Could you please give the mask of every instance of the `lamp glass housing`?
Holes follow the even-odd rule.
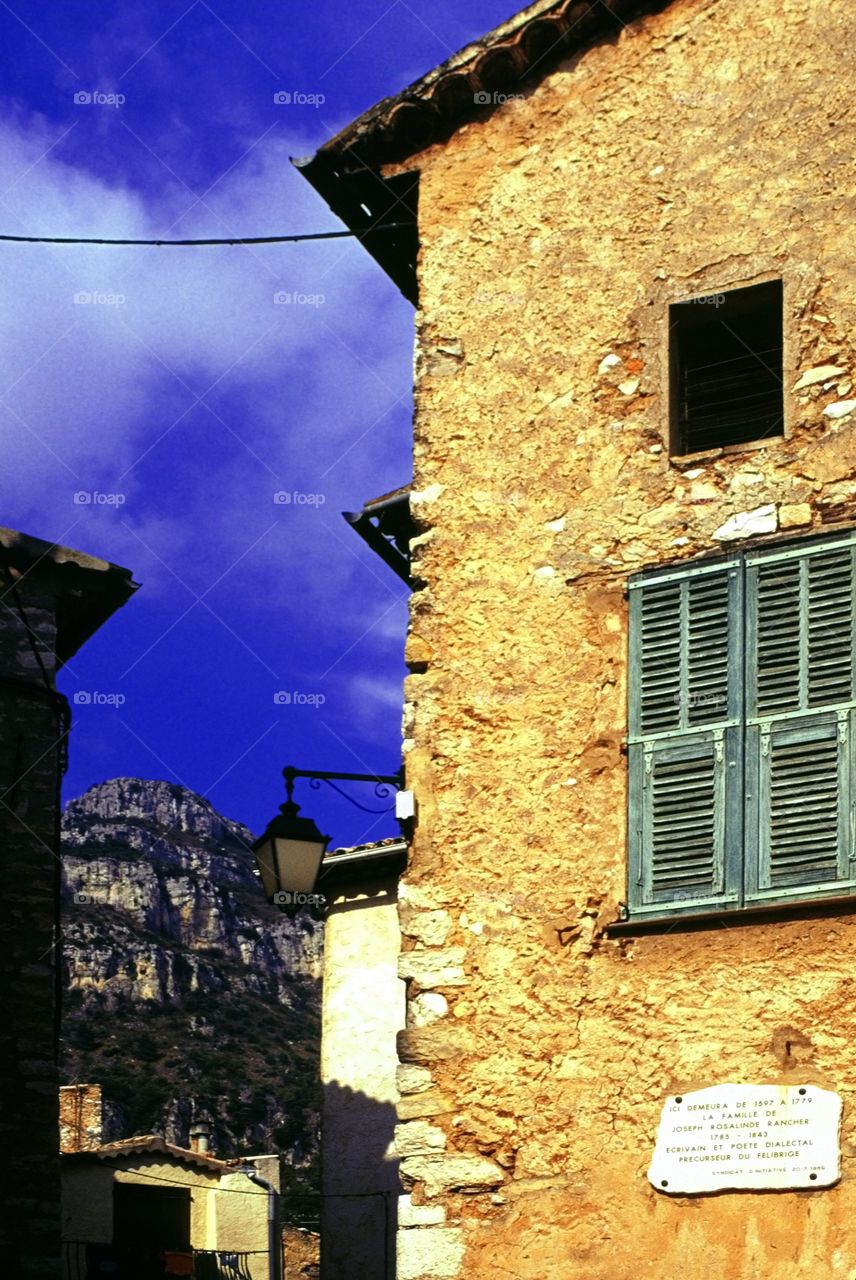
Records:
[[[298,817],[298,806],[291,802],[282,806],[282,814],[272,821],[265,832],[253,846],[266,895],[270,899],[279,892],[304,893],[309,894],[314,891],[323,857],[329,843],[329,837],[322,835],[313,820]]]

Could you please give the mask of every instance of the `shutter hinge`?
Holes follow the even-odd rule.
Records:
[[[848,727],[849,711],[840,711],[837,713],[838,725],[838,743],[845,744],[848,739]]]

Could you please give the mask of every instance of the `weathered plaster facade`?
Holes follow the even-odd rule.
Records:
[[[322,1133],[322,1204],[321,1273],[323,1280],[395,1280],[397,1204],[399,1192],[398,1163],[393,1146],[396,1111],[396,1034],[405,1024],[405,987],[398,975],[400,940],[397,910],[397,883],[404,852],[403,841],[392,841],[326,856],[319,885],[329,901],[325,929],[321,1059],[323,1094]]]
[[[133,1145],[133,1140],[62,1157],[62,1231],[68,1280],[79,1274],[86,1245],[110,1245],[114,1240],[114,1214],[113,1191],[115,1183],[130,1184],[148,1189],[186,1187],[190,1197],[190,1243],[193,1250],[248,1254],[244,1264],[249,1280],[268,1280],[267,1194],[264,1189],[222,1161],[195,1159],[195,1153],[180,1151],[161,1143],[162,1151],[144,1149],[146,1139],[141,1140],[140,1150],[122,1152],[120,1147]],[[254,1157],[253,1161],[261,1175],[278,1184],[278,1158]]]
[[[431,1011],[400,1036],[403,1103],[397,1145],[415,1216],[401,1223],[399,1275],[630,1280],[641,1274],[729,1279],[856,1276],[856,1163],[853,971],[856,917],[831,905],[802,916],[617,936],[606,933],[626,895],[627,576],[637,569],[719,552],[733,539],[814,533],[856,522],[856,278],[852,258],[856,109],[844,65],[854,17],[850,0],[677,0],[559,66],[534,88],[401,165],[419,171],[420,245],[414,514],[421,525],[413,570],[428,585],[414,595],[408,648],[407,779],[420,808],[400,909],[411,1010]],[[830,1191],[665,1199],[645,1179],[664,1095],[730,1081],[817,1083],[844,1096],[843,1180]],[[668,304],[780,276],[785,284],[785,438],[724,454],[669,461],[667,389]]]

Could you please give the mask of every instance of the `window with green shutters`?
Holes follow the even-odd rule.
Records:
[[[735,553],[723,561],[636,575],[630,582],[630,638],[628,911],[631,918],[723,911],[843,895],[856,891],[856,625],[856,532],[837,537]]]

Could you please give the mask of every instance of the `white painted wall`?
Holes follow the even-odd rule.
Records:
[[[325,943],[321,1070],[324,1093],[322,1129],[322,1185],[323,1189],[322,1280],[395,1280],[396,1209],[399,1183],[392,1143],[398,1096],[395,1084],[397,1060],[396,1035],[405,1025],[405,986],[397,975],[400,935],[397,908],[397,877],[339,892],[328,909]]]

